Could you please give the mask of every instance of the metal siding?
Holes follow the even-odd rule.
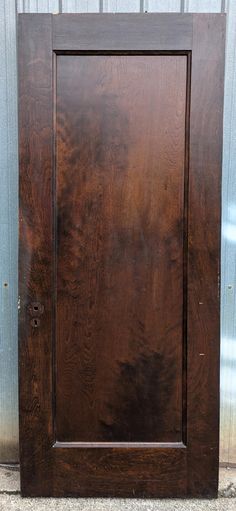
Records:
[[[16,4],[17,6],[17,12],[20,13],[24,12],[24,1],[22,0],[17,0]]]
[[[202,12],[202,13],[206,12],[210,13],[217,12],[221,12],[221,0],[200,0],[202,1],[196,0],[185,0],[185,12],[193,12],[198,13]]]
[[[65,13],[90,13],[88,12],[93,13],[99,12],[99,0],[63,0],[62,3],[62,12]]]
[[[17,341],[17,266],[18,200],[17,117],[16,46],[16,31],[15,0],[1,0],[0,5],[0,49],[1,53],[0,80],[0,168],[1,191],[0,212],[0,272],[1,276],[0,285],[1,300],[0,315],[0,442],[0,461],[16,461],[18,457],[18,364]]]
[[[17,3],[17,9],[18,13],[58,13],[59,11],[59,0],[18,0]]]
[[[111,12],[115,13],[120,12],[126,13],[131,12],[140,12],[140,0],[103,0],[103,12]]]
[[[236,296],[235,292],[236,278],[236,174],[235,170],[236,164],[236,29],[236,0],[231,0],[228,6],[226,52],[225,91],[224,116],[223,174],[222,185],[222,229],[221,304],[221,441],[220,460],[228,463],[236,463]]]
[[[59,2],[56,0],[39,0],[35,3],[37,4],[37,10],[34,12],[43,13],[58,13],[59,11]],[[29,12],[33,12],[31,5],[29,8]]]
[[[181,8],[181,1],[179,0],[144,0],[144,11],[151,12],[180,12]]]

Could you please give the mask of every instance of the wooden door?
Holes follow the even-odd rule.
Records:
[[[20,446],[22,494],[36,496],[112,496],[123,497],[216,496],[218,475],[219,361],[219,255],[224,29],[224,15],[161,14],[147,15],[21,15],[19,23],[20,179]]]

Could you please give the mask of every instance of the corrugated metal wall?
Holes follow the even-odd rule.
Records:
[[[18,200],[17,133],[17,105],[16,82],[16,65],[15,6],[13,0],[5,0],[0,2],[0,122],[0,185],[1,189],[0,200],[0,273],[1,277],[0,286],[0,411],[0,460],[16,460],[18,456],[18,412],[17,403],[18,399],[17,348],[17,222]]]
[[[225,87],[224,138],[222,208],[222,283],[221,294],[222,298],[221,375],[221,461],[228,463],[236,463],[236,309],[235,305],[236,261],[236,174],[234,170],[236,163],[236,0],[225,0],[17,0],[17,12],[168,12],[227,12],[227,41]],[[17,350],[17,211],[18,203],[17,192],[18,188],[17,167],[17,109],[16,76],[16,31],[15,0],[0,0],[0,39],[1,56],[0,79],[0,175],[1,183],[0,214],[0,259],[1,281],[0,336],[0,462],[18,461]]]
[[[227,28],[226,59],[225,90],[224,115],[224,135],[223,158],[222,201],[222,261],[221,324],[221,460],[236,463],[236,296],[235,292],[236,280],[236,0],[228,2]]]

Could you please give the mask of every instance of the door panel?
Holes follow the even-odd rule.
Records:
[[[103,496],[144,497],[215,496],[217,492],[218,468],[219,300],[219,245],[224,33],[224,15],[110,15],[99,15],[21,15],[19,25],[20,226],[20,430],[21,486],[23,495],[42,496]]]
[[[57,362],[56,405],[57,440],[82,441],[178,441],[182,439],[183,249],[184,175],[185,140],[186,56],[139,56],[59,56],[57,60],[57,160],[56,176],[57,214],[57,253],[56,358]]]

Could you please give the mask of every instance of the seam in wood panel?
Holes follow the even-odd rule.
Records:
[[[188,298],[187,294],[188,288],[188,226],[189,204],[189,158],[190,136],[190,112],[191,90],[191,61],[192,55],[190,51],[187,56],[186,94],[185,126],[185,152],[184,175],[184,201],[183,232],[183,361],[182,394],[182,432],[184,443],[187,444],[187,331],[188,323],[187,325],[188,312],[187,308],[188,304]]]
[[[53,50],[56,55],[73,56],[87,55],[85,56],[94,55],[116,55],[120,56],[125,55],[129,56],[140,55],[160,55],[160,56],[164,55],[171,56],[180,55],[184,56],[189,54],[191,52],[188,50],[184,51],[180,50],[142,50],[96,50],[57,50]]]
[[[188,194],[189,168],[189,126],[190,104],[191,52],[189,51],[165,51],[115,51],[71,51],[54,51],[54,54],[65,55],[141,55],[182,55],[187,57],[186,76],[186,96],[185,119],[185,135],[184,178],[184,198],[183,227],[183,335],[182,339],[183,353],[182,366],[183,364],[182,387],[182,431],[184,446],[187,442],[186,438],[187,432],[187,348],[187,282],[188,268],[187,264],[188,256]],[[55,403],[54,401],[55,416],[56,418],[56,365],[54,368],[54,383]],[[55,97],[56,93],[56,71],[54,71],[54,104],[56,109],[56,101]],[[56,267],[56,233],[55,236],[55,246],[54,250],[55,256],[55,269]],[[56,170],[56,146],[55,148],[54,164]],[[54,200],[54,215],[56,216],[56,200]],[[56,132],[55,117],[54,113],[54,138]],[[56,268],[55,273],[54,287],[56,288]],[[56,305],[55,303],[54,316],[56,319]],[[56,340],[56,326],[55,324],[54,337]],[[56,190],[55,176],[54,178],[54,189]],[[56,217],[54,221],[54,230],[56,227]],[[54,366],[56,359],[56,354],[54,354]],[[79,444],[85,444],[85,442],[79,442]],[[56,433],[56,424],[54,430]],[[54,439],[56,437],[54,432]],[[157,444],[159,447],[159,443],[154,443]]]
[[[52,191],[52,204],[53,210],[52,214],[53,218],[52,225],[53,232],[52,233],[52,242],[54,247],[52,284],[53,294],[53,299],[52,332],[52,403],[52,413],[53,435],[53,443],[56,439],[56,368],[56,340],[57,336],[56,327],[56,316],[57,294],[57,190],[56,186],[57,158],[57,150],[56,143],[57,145],[56,133],[57,111],[56,107],[57,101],[57,55],[53,51],[53,64],[52,62],[53,74],[52,84],[53,90],[53,118],[52,122],[53,128],[53,153],[52,157],[53,165],[53,173],[52,180],[53,184]]]

